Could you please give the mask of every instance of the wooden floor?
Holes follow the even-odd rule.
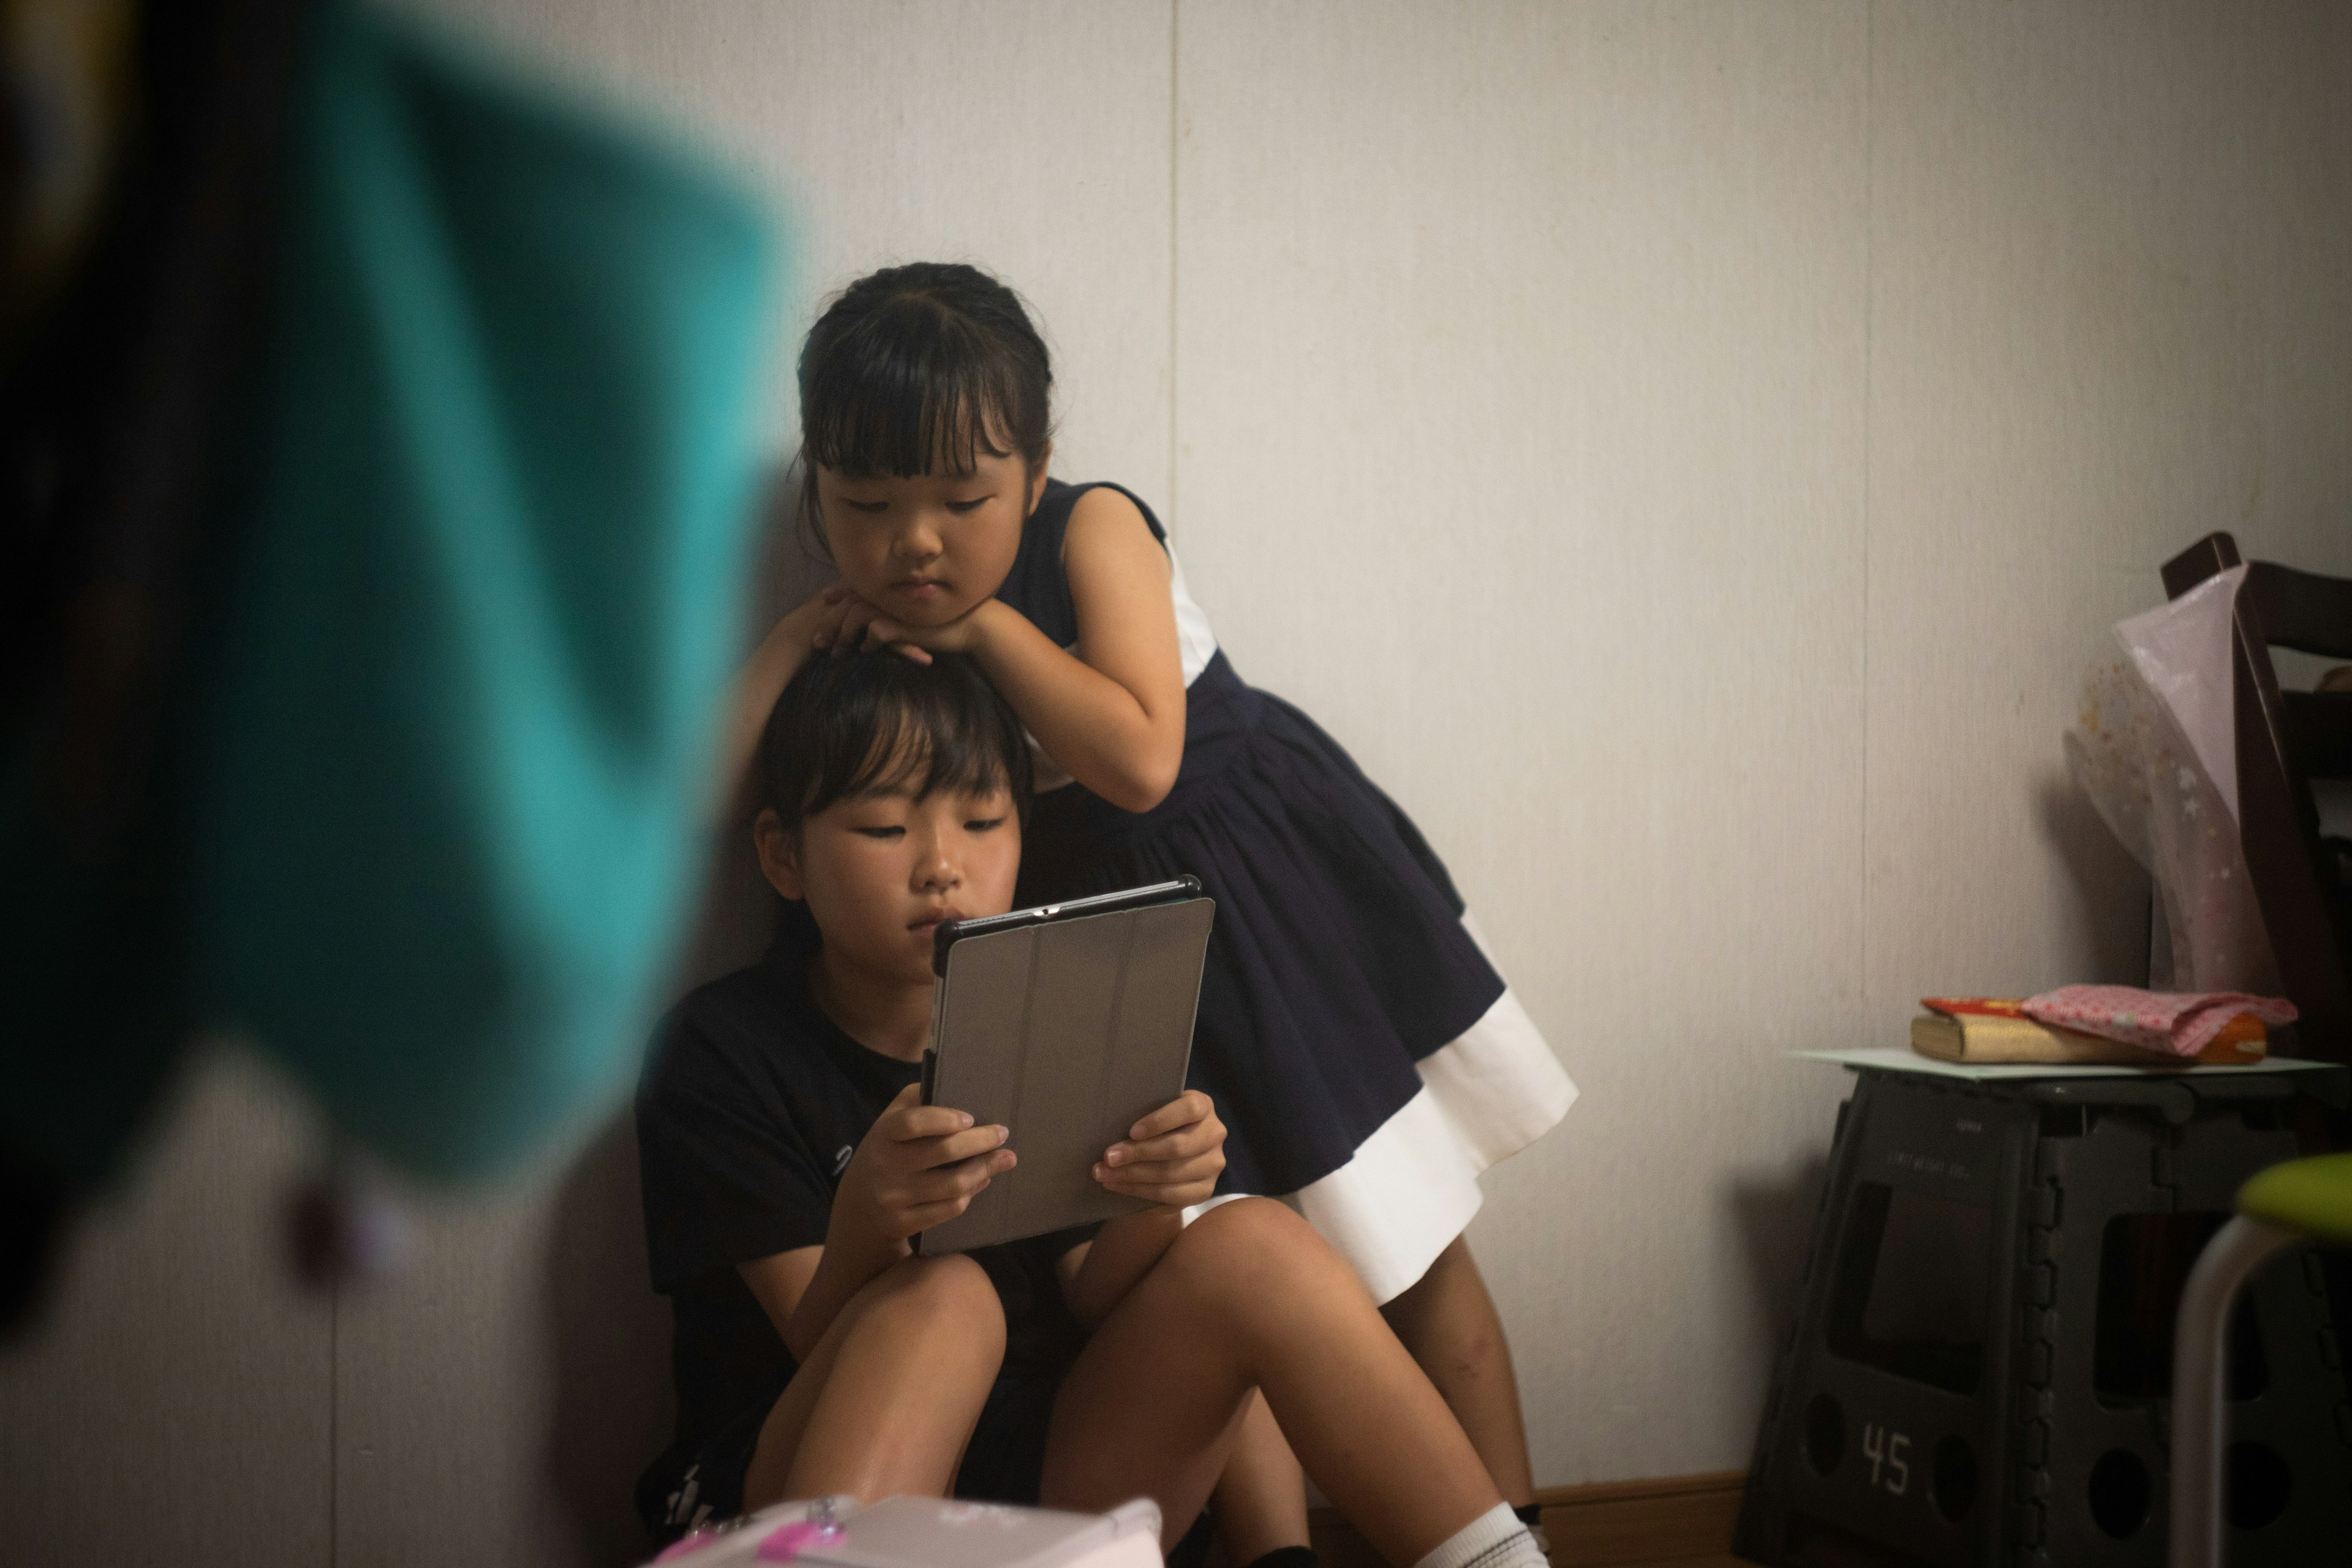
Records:
[[[1745,1479],[1743,1471],[1538,1490],[1555,1568],[1607,1568],[1640,1563],[1649,1568],[1744,1568],[1730,1553],[1731,1536]],[[1388,1568],[1366,1542],[1334,1510],[1315,1510],[1310,1525],[1320,1568]]]

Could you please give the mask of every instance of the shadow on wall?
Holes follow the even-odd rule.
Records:
[[[774,935],[782,901],[759,870],[751,831],[759,791],[741,781],[726,781],[735,796],[711,829],[699,904],[674,979],[673,997],[760,960]],[[747,651],[784,615],[838,575],[807,547],[796,513],[796,470],[783,467],[770,478],[760,563],[746,621]]]
[[[554,1394],[544,1462],[554,1503],[581,1545],[572,1561],[594,1568],[624,1568],[650,1557],[653,1546],[637,1521],[633,1498],[636,1478],[674,1435],[675,1406],[669,1370],[672,1326],[668,1303],[650,1288],[633,1113],[624,1106],[584,1151],[558,1190],[550,1236],[544,1300]],[[750,813],[730,814],[712,831],[702,897],[673,985],[673,995],[759,959],[772,937],[780,901],[760,873],[751,845]],[[753,642],[784,612],[832,578],[831,569],[803,548],[793,525],[792,473],[779,470],[771,479],[761,558],[746,630]]]
[[[1796,1310],[1811,1228],[1826,1180],[1832,1124],[1823,1123],[1818,1151],[1805,1153],[1778,1172],[1751,1172],[1735,1180],[1729,1195],[1734,1226],[1741,1239],[1752,1288],[1753,1309],[1745,1320],[1753,1325],[1754,1340],[1748,1349],[1754,1365],[1773,1369]]]
[[[544,1461],[553,1501],[582,1545],[573,1561],[595,1568],[621,1568],[650,1557],[653,1545],[638,1524],[632,1498],[637,1475],[671,1438],[675,1417],[669,1367],[671,1317],[668,1302],[651,1289],[644,1237],[637,1152],[632,1113],[625,1106],[585,1150],[558,1191],[550,1234],[544,1299],[552,1367],[552,1418]]]
[[[2042,839],[2063,865],[2078,904],[2077,928],[2087,936],[2093,973],[2060,981],[2146,985],[2148,978],[2148,883],[2146,872],[2132,859],[2080,788],[2063,773],[2043,777],[2037,789],[2035,805]]]

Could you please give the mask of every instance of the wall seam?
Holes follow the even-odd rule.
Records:
[[[330,1351],[329,1429],[328,1503],[329,1568],[340,1568],[340,1415],[341,1393],[340,1350],[340,1317],[343,1288],[340,1281],[331,1288],[329,1298]]]
[[[1871,723],[1873,695],[1870,675],[1873,603],[1871,583],[1874,470],[1872,438],[1874,418],[1872,384],[1874,319],[1874,100],[1875,68],[1874,26],[1877,0],[1864,0],[1864,204],[1863,214],[1864,251],[1863,403],[1863,477],[1861,563],[1861,691],[1860,968],[1858,997],[1864,1031],[1871,1029],[1872,977],[1869,963],[1873,875],[1870,855],[1872,817]]]
[[[1170,0],[1169,237],[1168,355],[1169,418],[1167,492],[1163,501],[1171,531],[1181,526],[1176,500],[1180,449],[1178,435],[1178,237],[1181,115],[1179,48],[1181,0]]]

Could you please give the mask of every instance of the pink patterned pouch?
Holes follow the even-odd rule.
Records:
[[[2111,985],[2069,985],[2029,998],[2021,1005],[2025,1015],[2047,1025],[2074,1029],[2171,1055],[2194,1058],[2234,1019],[2249,1014],[2271,1028],[2295,1021],[2297,1011],[2288,1001],[2238,993],[2172,994]]]

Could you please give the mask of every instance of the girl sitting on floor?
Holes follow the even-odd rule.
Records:
[[[779,700],[760,745],[767,799],[754,832],[761,869],[795,911],[765,961],[692,993],[663,1024],[637,1101],[648,1241],[655,1279],[675,1305],[679,1437],[640,1484],[640,1505],[663,1536],[789,1497],[949,1493],[1098,1511],[1139,1494],[1155,1498],[1172,1539],[1201,1511],[1257,1390],[1320,1487],[1391,1563],[1432,1568],[1540,1568],[1540,1557],[1437,1392],[1395,1338],[1353,1271],[1294,1212],[1269,1199],[1242,1198],[1183,1225],[1181,1209],[1208,1197],[1223,1165],[1224,1129],[1206,1095],[1190,1089],[1105,1151],[1095,1179],[1157,1206],[1103,1225],[954,1257],[913,1258],[908,1237],[954,1214],[1015,1161],[1015,1132],[918,1100],[916,1084],[931,1017],[931,938],[940,921],[1009,909],[1019,867],[1031,764],[1020,721],[966,661],[862,654],[805,666]]]

